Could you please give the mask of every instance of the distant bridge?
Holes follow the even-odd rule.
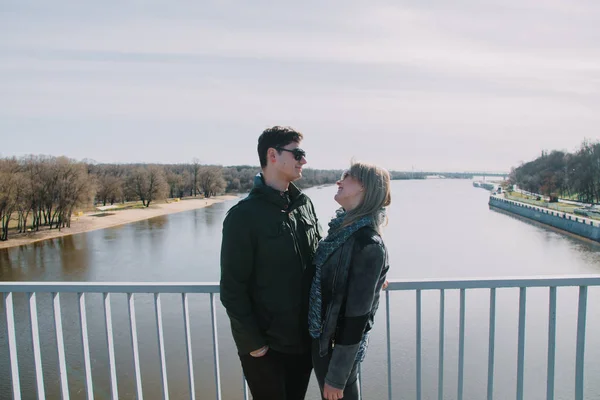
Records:
[[[442,176],[446,178],[461,179],[472,179],[476,176],[491,177],[506,177],[510,174],[508,172],[488,171],[478,171],[470,172],[472,171],[458,172],[445,172],[423,171],[390,171],[393,179],[423,179],[427,176]]]
[[[440,175],[448,177],[463,176],[471,176],[469,177],[478,176],[483,176],[504,177],[510,174],[507,172],[497,172],[481,171],[471,172],[465,171],[467,172],[425,172],[425,174],[430,175]]]

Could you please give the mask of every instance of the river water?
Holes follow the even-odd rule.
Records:
[[[472,187],[470,180],[393,181],[393,200],[384,239],[390,251],[390,279],[454,278],[550,275],[600,274],[600,245],[488,208],[488,191]],[[219,280],[219,256],[221,225],[226,212],[236,201],[230,201],[207,208],[178,213],[108,229],[80,234],[0,251],[0,281],[26,281],[208,282]],[[391,292],[392,369],[394,398],[416,398],[415,339],[415,292]],[[466,296],[464,399],[482,399],[486,397],[488,340],[489,291],[469,289]],[[525,399],[545,399],[548,307],[548,289],[528,289],[527,296],[525,363]],[[494,395],[497,400],[516,397],[518,289],[497,290],[496,354]],[[558,289],[555,400],[574,398],[577,303],[577,288]],[[190,398],[180,295],[162,295],[169,390],[172,399]],[[209,295],[190,295],[191,325],[197,399],[215,399],[212,357]],[[160,369],[153,295],[135,295],[144,393],[148,399],[161,398]],[[439,291],[424,291],[422,297],[423,399],[437,399],[439,323]],[[110,383],[102,295],[89,295],[87,305],[95,398],[110,398]],[[126,295],[112,295],[112,308],[120,398],[136,398]],[[61,300],[71,398],[85,398],[85,383],[76,295],[64,294]],[[366,399],[387,399],[385,313],[383,305],[378,315],[363,369],[363,389]],[[585,398],[600,399],[600,320],[600,290],[591,287],[588,294],[588,314],[585,360]],[[444,399],[456,399],[457,384],[459,291],[446,291],[445,303]],[[46,391],[47,398],[59,398],[58,361],[50,295],[37,295]],[[241,398],[242,377],[225,313],[218,302],[218,322],[223,399]],[[23,295],[15,295],[20,374],[24,398],[36,398],[28,303]],[[9,398],[11,393],[5,309],[0,305],[0,398]],[[337,206],[333,199],[335,186],[308,189],[324,229]],[[313,381],[308,398],[319,398]]]

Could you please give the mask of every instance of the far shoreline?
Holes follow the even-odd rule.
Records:
[[[114,211],[107,210],[103,216],[101,211],[95,210],[80,216],[73,216],[70,228],[52,229],[47,229],[32,233],[22,234],[15,234],[13,239],[9,236],[8,241],[0,241],[0,250],[10,248],[26,245],[36,242],[103,229],[115,227],[117,226],[161,216],[208,207],[215,204],[239,198],[239,195],[228,195],[216,196],[208,198],[190,198],[175,202],[151,204],[150,207],[141,209],[129,209]]]

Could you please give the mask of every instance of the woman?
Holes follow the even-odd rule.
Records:
[[[363,360],[375,313],[378,307],[380,292],[389,268],[387,250],[381,238],[381,228],[387,220],[385,209],[391,202],[389,173],[384,168],[356,161],[337,183],[338,190],[334,198],[341,206],[330,223],[327,237],[320,243],[314,258],[315,272],[310,293],[309,332],[313,340],[312,349],[313,367],[324,399],[331,400],[358,400],[359,392],[357,378],[358,364]]]

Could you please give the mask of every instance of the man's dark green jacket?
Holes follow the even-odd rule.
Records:
[[[255,177],[254,186],[249,195],[229,210],[224,222],[221,252],[221,269],[220,298],[229,315],[233,335],[239,354],[247,354],[266,345],[275,350],[286,353],[299,353],[309,350],[309,337],[307,333],[307,316],[308,292],[313,271],[312,259],[321,236],[312,201],[293,184],[289,185],[288,192],[282,193],[266,185],[260,173]]]

